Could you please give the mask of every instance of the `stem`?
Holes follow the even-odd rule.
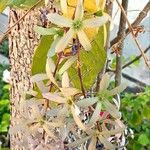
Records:
[[[122,73],[122,76],[128,80],[134,83],[135,83],[140,86],[144,87],[149,86],[147,84],[143,82],[138,80],[139,79],[133,78],[134,77],[127,75],[129,74]]]
[[[124,43],[124,42],[123,40],[120,44],[119,42],[117,49],[119,49],[120,55],[121,56],[116,55],[116,67],[115,82],[115,86],[117,86],[121,84],[122,68],[122,54]],[[126,20],[124,16],[123,12],[121,12],[120,23],[119,27],[118,36],[119,37],[121,38],[125,36],[126,24]],[[122,6],[125,10],[127,13],[128,4],[128,0],[123,0],[122,2]]]
[[[125,64],[122,68],[123,69],[129,66],[140,59],[142,57],[142,53],[141,55],[136,56],[133,60]],[[144,54],[145,53],[150,49],[150,45],[144,50]]]
[[[80,66],[81,68],[80,63],[80,48],[79,39],[78,41],[78,45],[77,49],[78,47],[77,51],[77,55],[78,59],[77,60],[78,74],[80,82],[80,84],[83,96],[84,96],[85,99],[86,97],[85,90],[83,84],[82,76],[81,71],[81,70]]]

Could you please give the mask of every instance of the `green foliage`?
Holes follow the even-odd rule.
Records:
[[[131,56],[127,58],[126,58],[122,56],[122,61],[123,65],[124,65],[129,62],[135,59],[136,57],[137,56],[133,55]],[[116,58],[113,58],[110,65],[111,68],[114,69],[116,68]],[[133,63],[132,64],[131,66],[136,67],[138,67],[140,64],[140,60],[141,59],[137,60]]]
[[[8,44],[8,40],[4,40],[0,45],[0,54],[4,55],[4,56],[8,57],[9,51]]]
[[[8,66],[6,66],[0,65],[0,132],[6,132],[8,131],[9,121],[9,115],[10,117],[9,112],[10,114],[9,109],[9,86],[5,83],[2,81],[2,77],[3,71],[7,68],[8,70]]]
[[[150,149],[150,125],[150,87],[147,87],[144,92],[140,93],[136,95],[130,94],[125,94],[125,95],[122,101],[121,112],[122,110],[123,120],[127,121],[128,127],[132,129],[134,133],[134,137],[133,139],[129,136],[128,141],[129,139],[128,149],[135,150],[139,149],[142,150],[146,149]]]

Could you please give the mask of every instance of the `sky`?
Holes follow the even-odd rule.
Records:
[[[142,10],[143,9],[145,5],[150,1],[148,0],[127,0],[129,1],[128,6],[128,11],[129,9],[128,13],[128,17],[131,23],[134,21],[141,9]],[[113,16],[115,14],[118,9],[118,6],[116,2],[114,2]],[[115,17],[114,24],[117,24],[118,26],[119,12],[118,15]],[[133,10],[135,11],[130,11]],[[137,10],[139,11],[136,11]]]

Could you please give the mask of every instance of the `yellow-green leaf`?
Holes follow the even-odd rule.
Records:
[[[52,36],[43,36],[41,39],[41,40],[38,46],[35,51],[33,58],[32,67],[32,75],[34,75],[40,73],[45,73],[45,69],[47,56],[48,50],[49,50],[51,45],[53,41],[53,40]]]
[[[92,86],[98,74],[102,69],[104,66],[106,59],[106,52],[104,48],[105,41],[106,35],[105,31],[105,26],[104,26],[100,28],[98,33],[92,43],[92,49],[88,52],[84,50],[81,50],[81,56],[80,54],[81,64],[81,70],[83,82],[85,88],[88,89]],[[71,80],[76,88],[80,88],[80,82],[77,71],[76,63],[75,62],[73,66],[69,68],[68,72]]]

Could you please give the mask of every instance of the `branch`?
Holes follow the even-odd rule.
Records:
[[[129,66],[138,60],[142,57],[142,53],[141,55],[136,56],[136,58],[135,58],[131,61],[125,64],[122,68],[123,69]],[[144,50],[144,54],[145,53],[150,49],[150,45]]]
[[[124,44],[124,40],[121,42],[120,42],[117,48],[118,50],[119,48],[119,54],[120,55],[116,54],[116,64],[115,79],[115,85],[118,86],[121,84],[122,68],[122,53]],[[119,29],[118,33],[118,37],[123,38],[125,37],[126,23],[127,22],[123,12],[121,12],[120,21]],[[128,0],[123,0],[122,2],[122,6],[125,11],[125,13],[127,12],[128,4]]]
[[[98,74],[95,85],[94,86],[94,91],[97,92],[98,92],[100,87],[100,83],[102,76],[105,72],[107,67],[107,62],[106,64],[103,68],[101,72]],[[109,14],[111,16],[112,16],[113,4],[114,3],[108,0],[107,2],[106,9],[105,7],[107,14]],[[110,32],[107,32],[107,39],[105,47],[106,51],[108,50],[110,43]],[[110,27],[110,22],[108,22],[107,25],[107,31],[109,31]]]
[[[6,36],[10,33],[13,28],[22,21],[23,21],[23,20],[27,15],[30,11],[31,11],[41,2],[43,1],[41,0],[40,0],[27,11],[26,12],[23,16],[10,27],[8,28],[6,32],[1,35],[0,36],[0,43],[4,40]]]
[[[81,72],[81,68],[79,67],[81,67],[80,58],[80,45],[78,37],[76,40],[77,40],[76,43],[77,41],[76,45],[77,43],[77,63],[78,75],[80,82],[80,84],[83,96],[85,97],[83,98],[86,98],[86,94],[83,84],[82,76]]]
[[[122,72],[122,76],[128,80],[137,84],[140,86],[145,87],[148,85],[140,81],[139,80],[132,77],[127,74],[123,73]]]
[[[149,1],[144,8],[139,14],[138,16],[132,24],[132,25],[130,26],[135,27],[142,22],[142,21],[147,15],[150,10],[150,1]],[[121,38],[117,36],[117,37],[113,39],[110,43],[110,47],[112,47],[114,44],[119,42],[120,41],[124,40],[125,37],[121,39]],[[126,37],[130,32],[130,31],[128,27],[126,30]]]
[[[128,19],[124,9],[121,4],[120,4],[118,0],[116,0],[117,3],[121,10],[121,11],[123,14],[127,22],[129,29],[130,33],[131,32],[133,39],[135,42],[137,46],[140,51],[145,62],[145,63],[150,70],[150,63],[149,65],[148,60],[140,45],[134,33],[133,28]]]

